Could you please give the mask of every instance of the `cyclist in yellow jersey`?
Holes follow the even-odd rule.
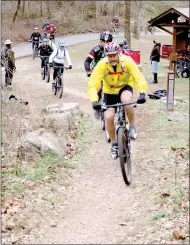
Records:
[[[147,82],[137,66],[131,57],[123,55],[119,55],[119,44],[111,42],[107,44],[104,49],[106,57],[99,61],[97,65],[94,69],[89,79],[88,88],[88,96],[92,104],[93,109],[98,110],[102,109],[99,103],[98,89],[103,79],[104,104],[110,105],[122,102],[123,103],[128,103],[132,102],[133,96],[133,88],[135,85],[140,95],[137,101],[137,103],[141,104],[146,102],[145,94],[147,90]],[[111,155],[113,159],[117,158],[118,147],[116,142],[115,133],[114,117],[115,115],[115,108],[108,108],[105,112],[105,117],[106,127],[108,131],[111,142]],[[130,129],[130,137],[136,140],[137,134],[135,123],[135,117],[134,108],[129,106],[125,106],[126,113],[129,121]]]

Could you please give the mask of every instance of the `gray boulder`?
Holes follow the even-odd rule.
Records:
[[[30,132],[29,132],[25,135],[21,137],[20,145],[18,151],[19,157],[22,158],[32,158],[42,156],[50,152],[54,152],[58,154],[59,155],[66,155],[67,151],[66,145],[65,145],[63,141],[58,138],[55,134],[48,132],[45,128],[41,128],[34,131]]]

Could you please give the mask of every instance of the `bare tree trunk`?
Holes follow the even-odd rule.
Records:
[[[133,1],[133,8],[131,9],[135,10],[134,13],[134,21],[135,19],[133,26],[134,24],[133,29],[133,34],[135,38],[139,40],[140,38],[140,24],[141,26],[140,19],[141,9],[142,5],[141,1]]]
[[[47,1],[47,7],[48,17],[50,20],[51,16],[50,7],[50,3],[51,2]]]
[[[116,5],[114,1],[113,3],[113,7],[112,16],[112,20],[114,18],[115,14],[115,5]]]
[[[18,0],[17,3],[17,8],[13,17],[12,23],[10,29],[12,29],[14,23],[15,23],[17,15],[18,15],[18,10],[19,12],[21,0]]]
[[[42,0],[40,2],[40,12],[41,20],[43,15],[43,11],[42,8],[43,10],[42,6],[43,2],[42,4]]]
[[[96,21],[98,21],[100,13],[100,3],[102,2],[96,1]]]
[[[24,18],[25,10],[25,1],[23,1],[22,8],[22,18]]]
[[[131,2],[132,1],[128,0],[126,1],[125,2],[125,15],[124,30],[124,34],[126,41],[127,39],[127,44],[130,49],[131,47],[131,28],[130,24],[131,14]]]

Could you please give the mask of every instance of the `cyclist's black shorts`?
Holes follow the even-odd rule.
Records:
[[[131,91],[129,92],[133,93],[133,88],[131,87],[132,86],[126,85],[122,88],[120,89],[122,90],[120,90],[118,95],[110,94],[108,94],[104,93],[104,103],[107,105],[113,105],[111,104],[121,103],[120,97],[122,92],[126,90]]]

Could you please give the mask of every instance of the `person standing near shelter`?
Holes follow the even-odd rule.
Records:
[[[160,51],[161,43],[160,45],[159,41],[155,40],[153,40],[154,46],[151,52],[150,57],[152,67],[153,77],[153,81],[152,79],[151,83],[158,83],[158,62],[160,62]]]

